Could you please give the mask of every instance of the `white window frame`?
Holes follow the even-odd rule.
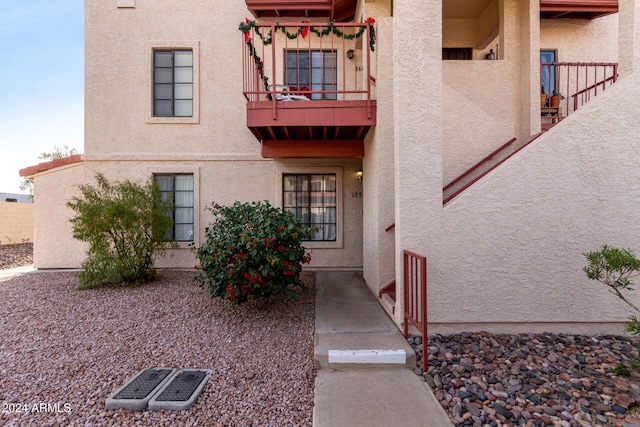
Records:
[[[148,62],[147,92],[149,95],[149,106],[146,123],[153,124],[197,124],[200,122],[199,107],[199,82],[200,78],[199,63],[199,41],[153,41],[147,43],[146,47]],[[191,117],[158,117],[154,116],[154,52],[157,50],[192,50],[193,68],[193,112]]]
[[[284,175],[293,174],[335,174],[336,178],[336,241],[315,241],[307,240],[303,241],[303,246],[308,249],[340,249],[344,247],[344,217],[343,219],[344,205],[343,176],[344,172],[342,167],[293,167],[281,166],[276,168],[276,198],[277,202],[276,206],[283,208],[284,204],[283,185]]]

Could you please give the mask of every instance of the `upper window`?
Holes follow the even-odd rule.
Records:
[[[167,239],[173,241],[193,241],[194,219],[194,180],[192,174],[155,174],[154,178],[161,192],[163,200],[171,200],[174,206],[172,210],[166,214],[172,219],[172,226],[167,232]]]
[[[290,212],[300,218],[303,227],[312,227],[316,229],[310,235],[308,240],[317,241],[336,241],[337,231],[337,190],[335,174],[284,174],[283,179],[283,206],[285,211]]]
[[[154,101],[153,114],[157,117],[193,117],[193,50],[155,50],[153,63],[154,69]]]
[[[337,87],[337,55],[335,51],[306,50],[287,50],[284,73],[286,86],[298,88],[296,90],[329,91],[328,93],[313,93],[310,97],[315,100],[324,99],[334,100],[338,98],[336,93]]]

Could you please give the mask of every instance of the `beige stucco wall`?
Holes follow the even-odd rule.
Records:
[[[485,55],[493,48],[496,53],[495,40],[499,31],[499,0],[493,0],[478,17],[463,19],[443,19],[442,24],[442,46],[449,48],[472,48],[472,56],[474,60],[479,59],[485,59]]]
[[[377,69],[375,86],[377,93],[377,125],[370,132],[365,142],[365,156],[363,160],[363,199],[365,216],[363,214],[363,273],[365,281],[375,295],[381,288],[395,279],[395,230],[386,231],[384,230],[395,222],[394,195],[394,164],[391,160],[394,154],[393,135],[393,68],[384,65],[393,62],[393,20],[390,16],[389,2],[377,1],[373,3],[366,3],[366,15],[375,17],[377,24],[377,39],[375,60],[372,68]]]
[[[68,222],[74,215],[73,211],[67,207],[66,203],[79,194],[78,186],[85,182],[85,168],[83,163],[78,163],[38,174],[34,178],[34,219],[35,223],[34,248],[34,267],[39,269],[78,268],[84,257],[85,245],[73,239],[72,232],[72,225]]]
[[[443,75],[443,180],[446,185],[476,163],[512,138],[524,141],[539,130],[539,121],[537,129],[532,130],[530,111],[531,93],[530,87],[531,77],[536,78],[539,74],[537,63],[533,64],[531,60],[530,31],[530,16],[537,16],[537,4],[510,0],[491,2],[491,15],[499,14],[501,49],[497,48],[498,38],[488,45],[501,53],[500,59],[493,61],[483,59],[468,61],[442,61]],[[449,30],[443,34],[457,40],[461,40],[455,29],[455,24],[465,24],[457,20],[445,20]],[[469,43],[477,33],[469,30]],[[443,40],[444,47],[452,43]],[[537,30],[533,34],[536,40]]]
[[[469,329],[597,331],[622,332],[622,326],[611,322],[622,322],[630,313],[624,303],[607,292],[604,285],[587,280],[582,268],[586,265],[582,252],[599,249],[602,244],[638,248],[640,211],[640,148],[634,135],[640,134],[638,76],[634,76],[623,81],[557,126],[445,207],[438,237],[439,249],[431,253],[429,261],[429,320],[433,331]],[[640,303],[640,294],[629,294],[636,303]],[[624,114],[618,105],[625,105]]]
[[[443,152],[442,148],[443,92],[441,49],[442,45],[442,21],[441,16],[442,4],[440,0],[394,1],[394,18],[393,51],[394,75],[393,91],[395,206],[396,282],[402,284],[402,250],[421,251],[428,256],[435,248],[434,236],[439,227],[438,213],[442,210],[442,164]],[[398,286],[395,317],[398,322],[402,319],[402,288]],[[412,28],[430,28],[429,32],[412,32]]]
[[[558,49],[559,62],[617,62],[618,13],[595,20],[542,20],[537,28],[538,2],[515,2],[511,0],[499,0],[491,3],[482,16],[501,13],[501,36],[490,42],[483,51],[474,51],[474,61],[443,61],[444,136],[443,143],[443,175],[445,184],[450,182],[478,161],[512,138],[524,141],[539,131],[539,113],[535,107],[539,90],[538,49]],[[443,21],[443,47],[477,46],[479,22],[492,22],[487,17],[483,21],[476,19]],[[485,61],[484,56],[489,47],[502,52],[501,59],[494,61]],[[501,39],[502,49],[496,47]],[[540,40],[538,48],[538,33]]]
[[[203,242],[205,229],[212,221],[211,214],[203,208],[214,203],[229,205],[236,201],[247,202],[267,199],[273,206],[281,206],[282,196],[280,192],[283,173],[336,173],[340,190],[338,194],[338,212],[340,227],[338,231],[338,242],[307,242],[304,247],[311,253],[312,261],[307,267],[311,269],[333,268],[351,270],[362,270],[362,186],[355,178],[355,174],[361,167],[360,159],[344,160],[271,161],[262,159],[250,160],[198,160],[192,158],[179,161],[142,160],[125,162],[99,161],[86,162],[86,179],[90,182],[98,172],[113,180],[129,179],[140,182],[147,180],[155,173],[192,173],[194,177],[194,226],[196,230],[194,243],[197,247]],[[158,260],[157,266],[161,268],[187,268],[195,265],[195,256],[189,244],[181,243],[180,249],[170,251],[167,257]]]
[[[520,93],[515,62],[504,60],[486,61],[443,61],[443,134],[443,180],[445,184],[451,181],[494,150],[514,137],[523,137],[517,133],[517,123],[520,111],[519,105]]]
[[[430,332],[451,332],[465,330],[488,330],[504,332],[538,331],[591,332],[621,333],[629,311],[623,302],[608,293],[603,285],[588,280],[582,270],[586,263],[582,252],[598,249],[604,243],[624,247],[636,247],[640,231],[640,189],[638,185],[640,158],[635,136],[640,133],[637,75],[621,82],[611,91],[568,118],[443,208],[437,209],[429,197],[437,192],[434,180],[429,177],[430,169],[438,169],[438,145],[442,145],[443,177],[455,169],[452,132],[460,132],[481,141],[512,125],[516,136],[533,133],[539,120],[535,105],[538,92],[539,31],[536,27],[538,3],[500,0],[500,54],[502,59],[485,65],[477,61],[443,64],[443,139],[437,140],[438,120],[430,120],[429,134],[424,133],[419,145],[401,131],[395,130],[396,158],[396,239],[396,256],[405,248],[428,256],[429,316]],[[474,134],[451,119],[458,112],[460,120],[484,116],[476,96],[493,84],[473,74],[480,67],[493,67],[502,85],[507,84],[507,102],[512,111],[504,111],[494,95],[494,116],[489,108]],[[606,38],[615,45],[615,18],[610,17],[608,23],[598,24],[593,37],[604,37],[599,25],[607,25]],[[419,171],[427,182],[421,185],[403,175],[403,170]],[[497,118],[501,113],[506,124],[483,127],[481,122]],[[411,105],[426,116],[425,105],[416,98]],[[417,37],[435,56],[439,47]],[[402,306],[401,295],[396,304],[396,320],[400,323]],[[410,17],[394,15],[395,25]],[[602,60],[609,60],[609,51],[600,50]],[[421,2],[420,9],[436,6],[431,2]],[[473,150],[470,143],[468,150],[459,150],[461,161],[469,150]],[[578,43],[580,36],[567,38],[567,43]],[[426,175],[414,160],[422,159]],[[418,80],[422,74],[418,66],[413,75]],[[395,107],[406,100],[395,97]],[[503,94],[495,86],[487,91]],[[640,303],[639,295],[632,295],[634,302]],[[411,157],[403,157],[402,152],[413,152]],[[413,198],[401,196],[413,192]],[[430,104],[437,110],[437,100]]]
[[[538,48],[557,39],[562,61],[581,51],[569,45],[587,36],[572,36],[572,22],[544,23],[537,28],[538,1],[498,0],[490,6],[498,9],[499,36],[485,35],[486,50],[497,45],[499,61],[442,62],[441,49],[454,33],[456,22],[442,23],[442,0],[393,0],[393,17],[388,17],[389,1],[360,4],[363,14],[378,19],[378,47],[374,61],[378,99],[378,125],[367,137],[365,159],[269,160],[260,158],[258,143],[245,126],[246,112],[240,75],[242,42],[237,25],[215,24],[223,14],[225,22],[242,22],[247,14],[244,0],[170,3],[137,0],[134,8],[118,9],[115,1],[87,0],[86,121],[84,164],[36,177],[40,191],[52,191],[59,229],[44,231],[49,245],[36,250],[36,261],[47,252],[47,266],[78,266],[84,249],[72,241],[61,203],[73,193],[71,187],[52,188],[58,177],[69,183],[90,181],[97,171],[113,179],[147,179],[154,173],[193,172],[195,179],[197,246],[210,219],[202,209],[209,202],[227,203],[266,199],[279,206],[283,172],[335,172],[343,185],[339,193],[342,231],[336,244],[310,244],[314,268],[364,269],[365,278],[374,293],[394,274],[401,284],[403,248],[427,255],[429,266],[429,319],[433,332],[469,329],[518,330],[605,330],[617,333],[628,312],[598,284],[584,278],[582,252],[596,249],[602,244],[636,247],[639,234],[638,148],[634,140],[640,129],[637,76],[630,77],[560,124],[443,208],[442,185],[511,137],[525,138],[539,130],[539,113],[535,107],[539,81]],[[192,119],[151,119],[151,54],[153,47],[194,48],[196,84],[196,113]],[[195,259],[188,247],[157,263],[163,267],[191,267]],[[613,37],[615,18],[610,17],[589,28],[577,26],[592,37]],[[355,181],[355,171],[364,169],[364,183]],[[395,320],[402,321],[400,290]],[[36,208],[36,222],[45,223],[46,216]],[[383,231],[392,221],[397,225],[391,234]],[[606,42],[598,42],[603,54],[609,55]],[[627,186],[616,185],[621,178]]]
[[[618,62],[618,13],[603,17],[593,20],[555,19],[554,20],[544,19],[540,21],[540,48],[544,50],[558,50],[558,62]]]
[[[34,205],[31,203],[0,202],[0,244],[10,244],[34,242]]]
[[[88,180],[98,171],[111,179],[146,180],[154,173],[193,173],[195,178],[195,227],[198,231],[194,243],[198,246],[212,217],[202,209],[209,203],[231,204],[235,201],[269,200],[275,206],[282,206],[282,173],[336,173],[341,184],[339,197],[340,233],[336,243],[306,243],[313,258],[309,268],[362,269],[362,184],[356,181],[355,174],[362,166],[361,159],[287,160],[263,159],[260,155],[260,144],[246,127],[246,101],[242,93],[242,55],[245,49],[237,25],[249,15],[243,0],[219,0],[207,2],[192,0],[175,3],[160,3],[149,0],[137,0],[134,8],[117,8],[115,1],[86,0],[86,86],[85,161]],[[152,87],[152,50],[159,47],[194,49],[194,118],[151,118]],[[195,258],[192,251],[184,245],[157,264],[161,267],[193,267]],[[346,64],[354,68],[355,61]]]

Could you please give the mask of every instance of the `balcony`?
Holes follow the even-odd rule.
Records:
[[[618,0],[540,0],[540,17],[546,19],[568,18],[575,19],[594,19],[618,12]]]
[[[364,139],[370,128],[376,124],[376,102],[372,94],[373,78],[370,72],[370,55],[375,46],[374,26],[367,23],[278,23],[261,24],[250,21],[241,25],[243,41],[243,93],[247,101],[247,126],[261,144],[261,155],[267,158],[294,157],[364,157]]]
[[[350,21],[354,19],[357,4],[357,0],[281,0],[277,1],[271,0],[245,0],[248,10],[257,18],[273,17],[277,18],[288,17],[315,18],[322,18],[328,21],[335,21],[339,22]]]
[[[618,77],[618,63],[589,63],[567,62],[541,62],[540,66],[541,88],[544,93],[541,97],[541,121],[543,129],[547,129],[572,113],[614,84]]]

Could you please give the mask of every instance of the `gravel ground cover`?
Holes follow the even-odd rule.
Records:
[[[7,269],[33,264],[33,243],[25,243],[23,244],[0,245],[0,270]]]
[[[162,271],[157,282],[135,288],[106,288],[84,291],[75,290],[78,282],[73,273],[31,273],[0,282],[0,325],[3,331],[0,346],[0,399],[2,403],[0,425],[21,426],[310,426],[312,422],[313,390],[315,374],[313,362],[314,304],[315,290],[314,275],[303,275],[311,289],[296,300],[273,298],[267,309],[260,309],[256,303],[233,307],[228,301],[214,300],[193,282],[193,272]],[[107,411],[104,400],[137,372],[145,367],[208,368],[214,372],[193,408],[185,411]]]
[[[445,336],[435,335],[429,337],[429,341],[425,347],[419,337],[408,339],[420,358],[425,354],[428,362],[427,372],[418,371],[430,385],[440,403],[456,426],[555,426],[570,427],[613,426],[640,427],[638,412],[640,404],[640,370],[630,361],[639,359],[640,339],[622,336],[596,336],[549,334],[496,335],[481,332]],[[620,362],[628,371],[626,375],[617,375],[616,368]]]

